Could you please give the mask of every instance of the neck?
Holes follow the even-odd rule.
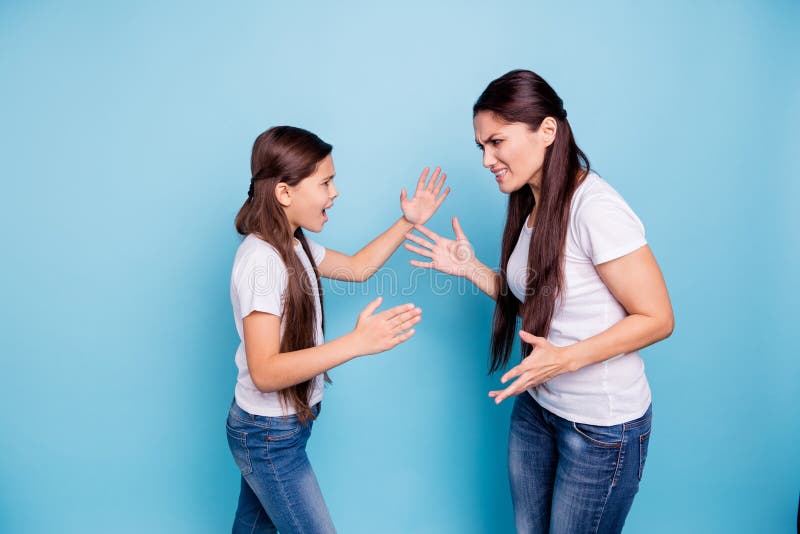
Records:
[[[299,226],[295,225],[291,225],[292,231],[290,237],[292,245],[293,246],[297,246],[295,245],[299,244],[299,240],[295,237],[295,232]]]
[[[542,173],[541,168],[533,175],[528,184],[533,194],[536,204],[538,205],[540,197],[541,191]]]
[[[541,193],[541,189],[539,185],[529,184],[529,186],[531,190],[534,197],[535,203],[538,206]]]
[[[540,198],[541,198],[541,174],[539,173],[528,184],[531,190],[534,197],[534,207],[529,215],[528,224],[529,227],[533,227],[537,211],[538,211]]]

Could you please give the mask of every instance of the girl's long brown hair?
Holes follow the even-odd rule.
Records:
[[[289,275],[283,307],[284,330],[280,340],[280,352],[290,352],[315,346],[316,319],[313,286],[316,284],[322,309],[322,289],[317,266],[301,227],[292,234],[290,224],[274,192],[278,183],[294,186],[314,172],[319,162],[331,153],[333,147],[314,134],[303,129],[289,126],[276,126],[258,135],[253,147],[251,159],[251,184],[247,199],[236,216],[235,226],[238,233],[245,236],[253,233],[274,247],[280,255]],[[312,380],[280,390],[280,398],[285,405],[290,403],[295,409],[298,417],[303,423],[314,417],[308,404]],[[315,278],[313,282],[309,279],[306,270],[295,252],[293,238],[300,242],[314,270]],[[324,331],[324,311],[321,326]]]
[[[492,112],[508,123],[526,123],[532,131],[537,131],[544,119],[550,116],[557,121],[556,139],[546,150],[542,171],[540,201],[528,255],[528,275],[525,300],[522,304],[508,289],[507,266],[523,225],[535,206],[535,200],[530,187],[526,186],[510,194],[501,252],[500,289],[494,313],[491,346],[490,373],[506,366],[515,337],[518,313],[521,317],[523,329],[537,336],[547,337],[558,297],[564,288],[563,259],[571,199],[580,181],[590,170],[589,160],[576,143],[561,99],[547,82],[534,72],[523,70],[514,70],[491,82],[478,99],[473,108],[473,116],[482,111]],[[532,351],[529,345],[522,343],[522,356],[526,357]]]

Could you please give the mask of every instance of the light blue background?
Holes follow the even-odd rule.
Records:
[[[456,214],[484,262],[496,266],[505,202],[474,146],[470,106],[490,80],[515,67],[532,68],[550,81],[563,98],[579,143],[596,169],[620,191],[643,220],[672,295],[678,326],[672,338],[643,352],[654,395],[654,430],[644,482],[628,521],[627,532],[794,532],[800,482],[797,343],[798,199],[800,92],[797,2],[637,2],[397,3],[286,3],[245,1],[226,6],[215,3],[3,2],[0,6],[0,167],[2,174],[2,360],[0,456],[0,532],[224,532],[230,528],[240,478],[227,448],[223,425],[235,380],[234,353],[237,342],[228,296],[229,273],[238,240],[232,221],[247,192],[251,142],[264,128],[284,123],[306,127],[333,144],[340,196],[319,242],[352,253],[399,217],[398,193],[428,164],[446,167],[453,192],[430,226],[449,235],[449,218]],[[309,452],[340,533],[500,533],[513,531],[504,460],[510,401],[497,408],[485,396],[499,381],[485,373],[492,302],[480,294],[437,291],[426,273],[411,298],[425,310],[416,338],[394,352],[354,361],[335,371]],[[327,282],[328,338],[349,332],[360,309],[381,291],[390,305],[409,300],[374,281],[347,294]],[[401,250],[387,265],[407,288],[411,255]]]

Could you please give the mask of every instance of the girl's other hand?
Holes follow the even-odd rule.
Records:
[[[360,314],[355,328],[353,332],[357,345],[358,352],[363,355],[376,354],[390,349],[411,338],[416,331],[411,327],[421,321],[421,309],[416,307],[412,304],[401,305],[379,313],[375,313],[382,301],[382,296],[368,304]]]
[[[430,259],[430,262],[411,260],[410,264],[416,267],[431,268],[438,270],[444,273],[459,276],[466,276],[473,265],[475,258],[474,250],[460,226],[458,219],[454,216],[452,224],[456,240],[446,239],[421,225],[416,225],[415,229],[430,239],[429,241],[410,233],[406,234],[407,239],[421,246],[420,247],[407,243],[403,246],[408,250]]]
[[[441,191],[446,179],[446,173],[440,173],[440,168],[438,166],[428,181],[427,176],[430,168],[426,167],[420,175],[414,195],[411,199],[408,199],[406,189],[401,190],[400,202],[404,218],[410,223],[416,225],[426,223],[436,211],[450,192],[449,186],[440,196]]]

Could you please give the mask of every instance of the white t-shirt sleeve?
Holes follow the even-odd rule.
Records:
[[[578,243],[581,249],[592,261],[595,266],[618,258],[630,253],[647,244],[644,226],[640,220],[620,195],[610,192],[604,192],[601,194],[592,196],[586,199],[577,210],[575,217],[576,233]]]
[[[239,307],[238,313],[240,318],[244,318],[254,311],[269,313],[278,316],[282,316],[283,300],[288,283],[287,271],[283,262],[276,251],[265,248],[261,248],[252,252],[243,258],[234,275],[234,286],[238,295]]]
[[[326,253],[326,249],[325,247],[306,237],[306,240],[308,244],[313,258],[317,267],[322,262],[324,258]]]

